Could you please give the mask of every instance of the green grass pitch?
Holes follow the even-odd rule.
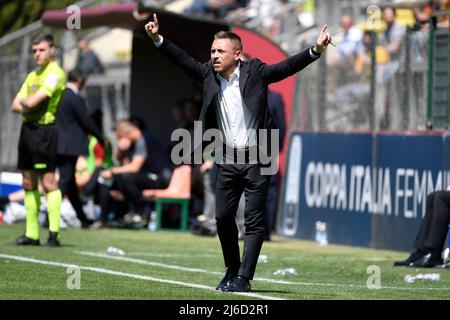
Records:
[[[333,245],[321,247],[314,242],[295,240],[276,237],[270,242],[264,243],[261,254],[267,256],[267,262],[258,264],[250,295],[215,292],[214,288],[221,279],[224,269],[220,246],[218,238],[202,237],[174,231],[160,231],[156,232],[112,229],[92,230],[68,229],[61,232],[62,248],[32,247],[19,247],[13,244],[13,240],[22,234],[25,226],[21,223],[13,225],[0,225],[0,291],[3,299],[85,299],[208,300],[242,300],[277,299],[299,300],[346,299],[390,300],[403,299],[450,299],[450,270],[399,268],[392,267],[393,260],[405,259],[408,253]],[[439,281],[417,281],[408,284],[404,280],[405,274],[438,273],[441,277]],[[297,274],[285,275],[274,275],[275,271],[283,268],[294,268]],[[122,256],[106,254],[109,246],[120,248],[126,253]],[[376,285],[376,274],[371,270],[379,270],[379,288],[369,289],[367,284]],[[41,244],[46,242],[47,231],[41,228]]]

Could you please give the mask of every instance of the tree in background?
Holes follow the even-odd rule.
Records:
[[[54,9],[61,9],[78,1],[74,0],[0,0],[0,37],[2,37],[8,33],[12,32],[40,19],[41,16],[45,10]]]

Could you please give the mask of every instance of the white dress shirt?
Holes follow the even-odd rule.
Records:
[[[79,95],[79,89],[73,84],[69,82],[66,83],[66,88],[68,88],[72,90],[76,95]]]
[[[220,91],[218,97],[218,102],[216,108],[216,116],[219,128],[223,135],[224,143],[233,148],[242,149],[248,147],[253,147],[257,145],[256,133],[258,128],[258,124],[257,119],[253,113],[248,109],[242,97],[239,85],[240,67],[240,62],[228,81],[219,74],[217,76],[220,82]]]

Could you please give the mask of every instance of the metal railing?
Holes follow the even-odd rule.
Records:
[[[418,130],[427,128],[427,107],[428,55],[428,32],[412,32],[409,28],[402,45],[401,58],[395,61],[385,61],[381,63],[377,58],[381,51],[381,46],[374,41],[365,49],[365,61],[361,71],[355,71],[355,60],[340,67],[331,66],[328,51],[319,61],[308,68],[300,74],[296,99],[293,115],[291,129],[318,130]]]
[[[428,78],[428,101],[427,115],[430,128],[441,129],[448,129],[450,118],[450,43],[450,23],[446,28],[438,26],[438,19],[442,17],[450,17],[450,11],[441,11],[434,14],[430,20],[430,35],[429,42],[430,52],[428,62],[429,69]]]

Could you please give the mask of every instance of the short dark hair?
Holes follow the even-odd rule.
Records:
[[[32,40],[32,45],[36,45],[44,41],[48,43],[50,47],[54,47],[54,39],[52,34],[48,33],[43,33],[36,35]]]
[[[242,41],[240,37],[235,33],[230,31],[219,31],[214,35],[214,39],[227,39],[231,40],[234,44],[234,49],[238,50],[242,50],[243,46],[242,45]]]
[[[122,132],[124,131],[124,128],[129,128],[131,127],[136,128],[140,130],[140,129],[136,124],[132,122],[128,119],[120,119],[116,121],[114,128],[114,130],[118,130]]]
[[[76,82],[80,81],[84,82],[86,79],[85,75],[84,74],[81,70],[77,69],[76,69],[69,71],[67,77],[68,82]]]
[[[249,62],[252,58],[248,53],[244,52],[243,52],[241,56],[241,60],[244,61]]]
[[[135,115],[131,115],[128,119],[129,122],[133,124],[137,127],[142,131],[146,131],[146,125],[142,118],[139,117]]]
[[[384,11],[389,9],[392,10],[395,15],[397,11],[397,8],[393,6],[389,5],[387,5],[383,8],[383,12]]]

